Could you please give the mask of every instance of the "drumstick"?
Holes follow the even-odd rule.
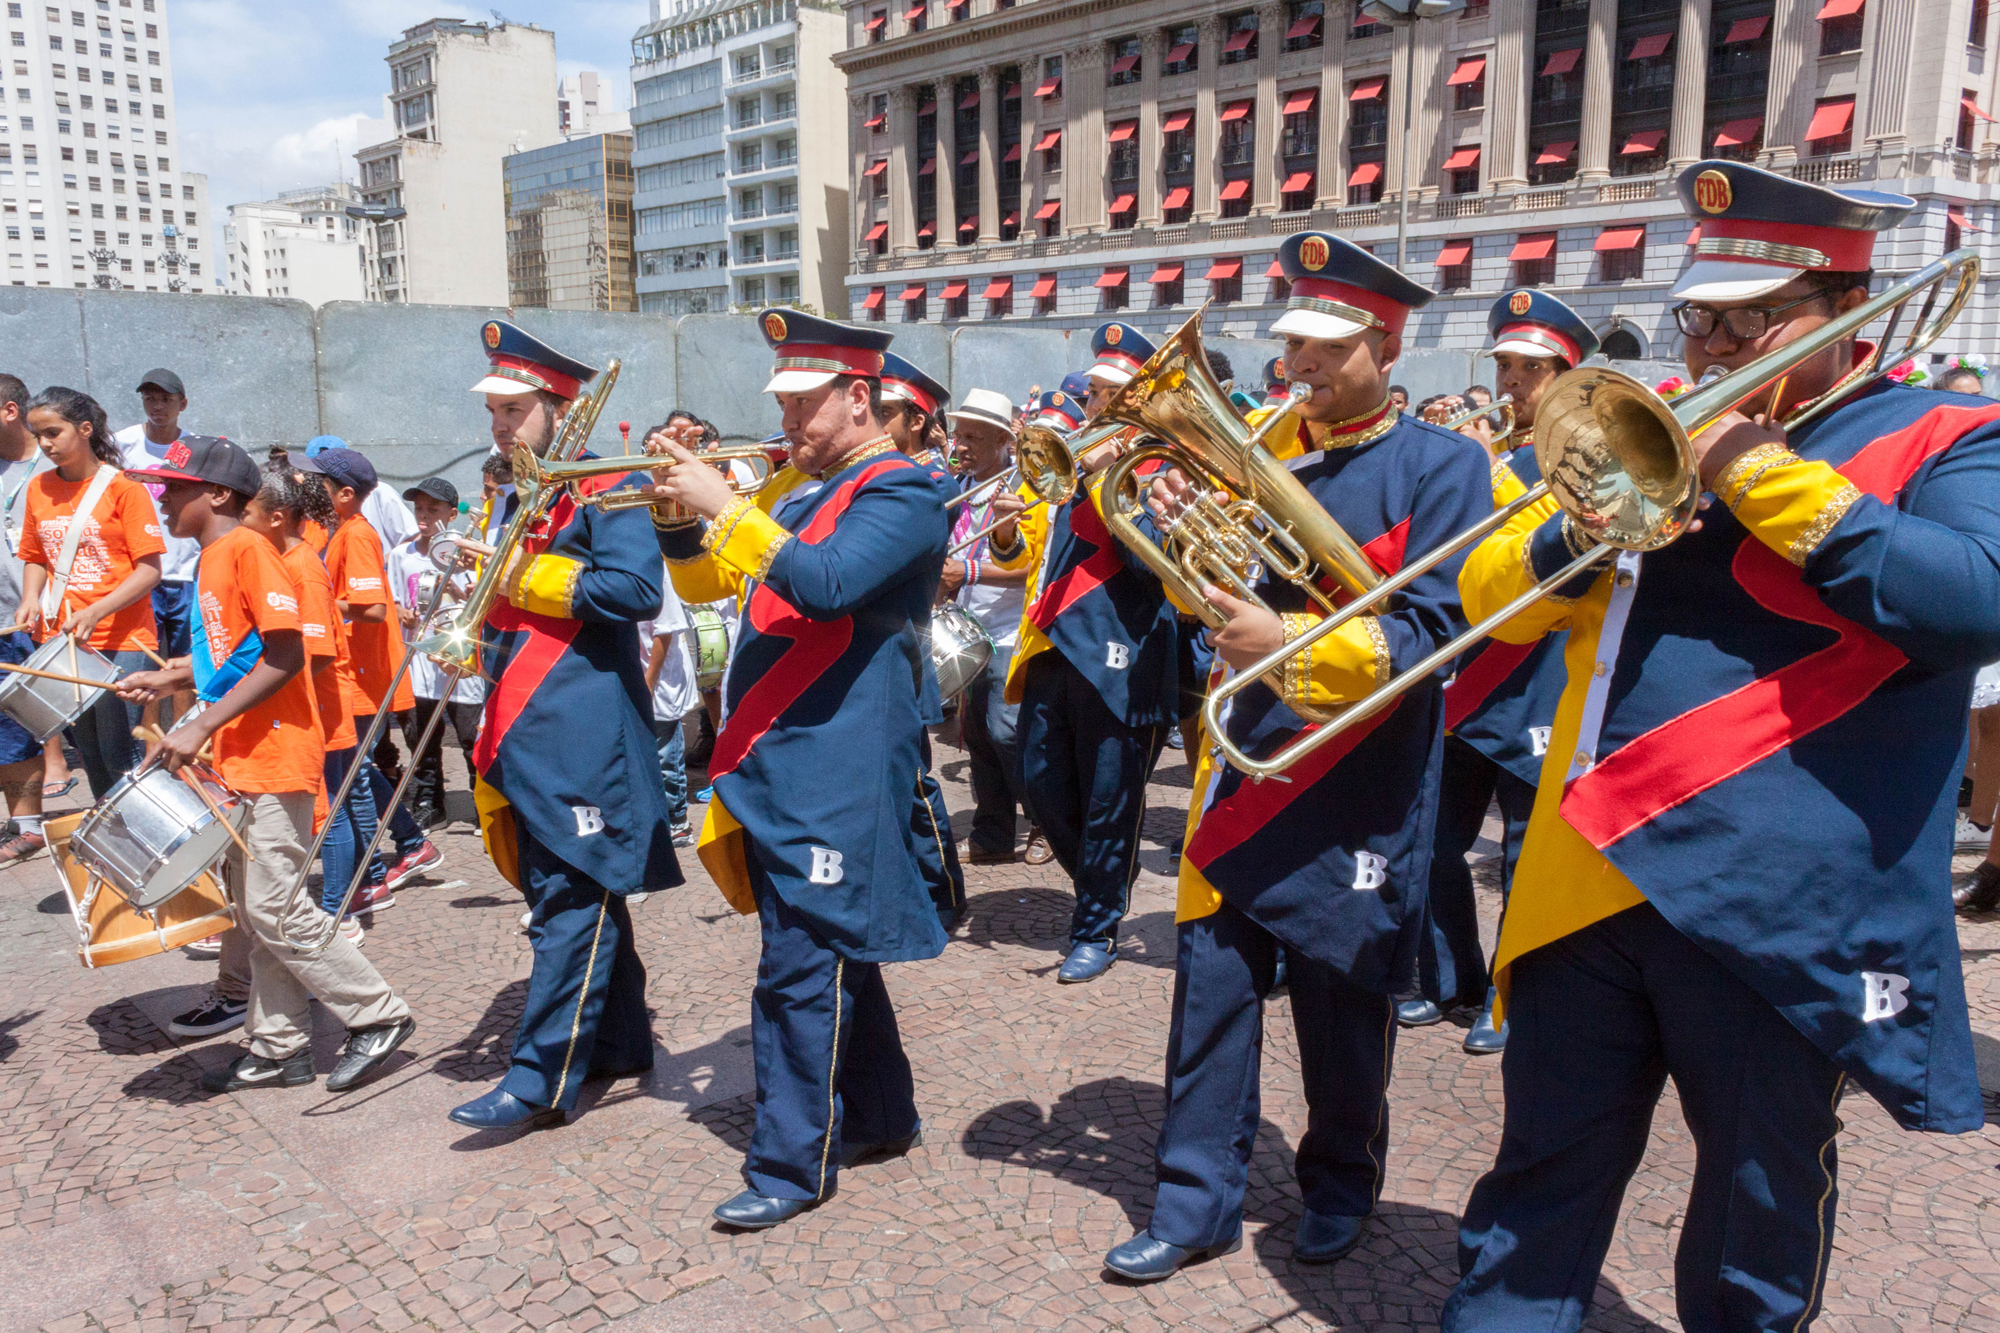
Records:
[[[151,742],[164,741],[164,735],[157,726],[147,724],[133,728],[131,733],[135,739]],[[198,759],[213,761],[213,745],[211,737],[196,754]]]
[[[143,644],[138,647],[158,666],[163,669],[169,669],[169,663],[151,648],[147,648]]]
[[[4,671],[50,679],[58,682],[96,689],[106,689],[115,687],[116,681],[95,680],[14,664],[0,663],[0,671]]]

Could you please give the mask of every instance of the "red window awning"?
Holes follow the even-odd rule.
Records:
[[[879,114],[864,122],[864,127],[872,131],[880,129],[884,124],[887,116]]]
[[[1043,204],[1034,215],[1037,221],[1046,221],[1056,216],[1062,207],[1060,200],[1050,200]]]
[[[1848,17],[1862,11],[1864,0],[1826,0],[1816,15],[1816,21],[1824,22],[1830,19]]]
[[[1255,101],[1246,99],[1232,102],[1225,106],[1220,115],[1220,121],[1225,122],[1248,118],[1252,113]]]
[[[1854,102],[1852,98],[1819,104],[1803,138],[1809,142],[1837,137],[1848,130],[1854,109]]]
[[[1364,79],[1354,85],[1349,94],[1349,101],[1354,102],[1374,100],[1382,96],[1386,83],[1386,78]]]
[[[1044,98],[1059,95],[1061,87],[1061,78],[1057,77],[1044,80],[1038,86],[1035,93],[1036,98]]]
[[[959,233],[977,230],[978,222],[976,215],[969,215],[959,219],[958,228]]]
[[[1947,212],[1948,219],[1954,224],[1963,230],[1983,233],[1986,229],[1970,221],[1962,207],[1948,207]]]
[[[1193,115],[1192,111],[1178,111],[1169,114],[1162,124],[1162,133],[1173,133],[1186,130],[1189,126]]]
[[[1023,89],[1020,83],[1008,84],[1003,90],[1002,95],[1003,100],[1017,100],[1021,98]]]
[[[1099,288],[1111,288],[1125,285],[1129,279],[1129,270],[1124,268],[1106,269],[1095,281],[1093,285]]]
[[[1030,294],[1034,298],[1039,299],[1048,297],[1054,294],[1058,278],[1053,274],[1043,274],[1038,279]]]
[[[1735,20],[1725,36],[1722,45],[1736,44],[1756,40],[1762,36],[1768,27],[1771,15],[1764,15],[1750,18]]]
[[[980,95],[976,87],[967,92],[960,100],[957,105],[960,110],[974,109],[979,105]]]
[[[1321,17],[1317,15],[1307,15],[1294,22],[1288,29],[1286,33],[1286,40],[1295,40],[1309,36],[1316,32],[1321,22]]]
[[[931,100],[921,104],[918,110],[919,117],[935,115],[937,109],[937,104],[935,100]]]
[[[1058,145],[1061,139],[1062,130],[1053,130],[1044,134],[1034,145],[1035,151],[1046,151]]]
[[[983,299],[991,300],[1005,298],[1011,294],[1012,276],[1000,276],[990,280],[983,292]]]
[[[1477,165],[1481,155],[1481,147],[1477,145],[1458,148],[1442,164],[1442,170],[1467,170]]]
[[[1691,230],[1685,242],[1687,246],[1692,247],[1700,240],[1701,232],[1701,226],[1697,223]]]
[[[1132,139],[1136,134],[1138,126],[1137,120],[1126,120],[1114,122],[1108,136],[1109,141],[1115,143]]]
[[[1249,191],[1251,183],[1247,180],[1234,180],[1225,183],[1220,193],[1220,199],[1224,201],[1233,201],[1244,197]]]
[[[911,6],[905,12],[905,20],[913,22],[925,15],[927,8],[926,4],[919,3]]]
[[[1008,226],[1017,226],[1020,219],[1020,215],[1018,210],[1010,210],[1002,220],[1003,227]]]
[[[1540,233],[1520,236],[1509,254],[1510,262],[1538,260],[1546,258],[1552,254],[1556,241],[1555,233]]]
[[[1021,159],[1022,151],[1021,146],[1018,142],[1010,145],[1003,157],[1003,162],[1017,162]]]
[[[872,310],[878,308],[883,304],[886,298],[886,289],[882,287],[876,287],[871,289],[862,303],[862,308]]]
[[[1131,194],[1124,194],[1116,197],[1112,202],[1109,211],[1113,216],[1131,211],[1135,207],[1136,197]]]
[[[1472,249],[1472,242],[1448,242],[1442,249],[1434,262],[1434,267],[1447,268],[1462,265],[1469,261]]]
[[[936,226],[934,221],[927,221],[918,229],[917,236],[920,238],[934,236],[936,231]]]
[[[922,176],[927,176],[935,174],[936,166],[936,161],[934,157],[924,159],[920,167],[918,175]]]
[[[1477,56],[1460,60],[1452,75],[1447,80],[1447,86],[1456,86],[1473,84],[1483,77],[1486,64],[1486,56]]]
[[[1961,101],[1961,107],[1982,119],[1992,122],[1995,118],[1978,105],[1975,99],[1970,96],[1962,96]],[[1961,147],[1969,147],[1969,145],[1961,145]]]
[[[1645,227],[1641,226],[1609,228],[1602,232],[1594,244],[1593,249],[1598,252],[1630,250],[1644,245]]]
[[[1162,206],[1165,211],[1172,211],[1188,207],[1191,199],[1191,190],[1187,187],[1173,187],[1165,196]]]
[[[1256,38],[1257,30],[1253,27],[1236,31],[1230,36],[1223,49],[1225,54],[1234,53],[1245,49]]]
[[[1576,141],[1563,141],[1545,145],[1536,158],[1536,165],[1553,165],[1568,162],[1575,154],[1577,145]]]
[[[1178,262],[1158,264],[1147,281],[1154,284],[1182,280],[1184,265]]]
[[[864,176],[872,178],[881,175],[887,170],[889,163],[887,159],[876,159],[864,172]]]
[[[1314,188],[1314,172],[1296,172],[1286,178],[1281,187],[1281,193],[1286,194],[1309,192]]]
[[[902,291],[899,299],[905,302],[922,299],[926,296],[927,288],[926,284],[919,283],[906,286]]]
[[[1383,174],[1382,163],[1377,161],[1366,161],[1355,165],[1348,179],[1349,187],[1371,184],[1381,179]]]
[[[1172,64],[1181,62],[1194,52],[1196,44],[1191,42],[1177,45],[1168,51],[1165,57],[1166,63]]]
[[[1716,148],[1746,145],[1756,141],[1761,131],[1762,117],[1751,117],[1725,123],[1718,129],[1714,144]]]
[[[979,150],[976,146],[968,151],[960,158],[960,165],[971,165],[976,163],[979,159]]]
[[[1635,133],[1629,138],[1621,149],[1621,155],[1643,155],[1657,152],[1666,135],[1664,129]]]
[[[1128,55],[1120,58],[1114,62],[1109,71],[1113,76],[1131,71],[1138,63],[1141,57],[1137,55]]]
[[[877,222],[864,236],[864,241],[871,242],[883,239],[886,235],[888,228],[886,222]]]
[[[1583,53],[1583,48],[1579,46],[1552,51],[1540,73],[1544,76],[1568,74],[1575,69]]]
[[[1239,257],[1213,260],[1203,279],[1211,281],[1236,278],[1241,275],[1242,261]]]
[[[887,15],[879,15],[869,20],[864,26],[865,30],[871,32],[876,31],[885,26],[887,22]]]
[[[1673,33],[1659,33],[1641,37],[1636,40],[1627,57],[1628,61],[1655,58],[1665,53],[1672,41]]]
[[[1267,269],[1265,276],[1268,278],[1283,278],[1283,267],[1281,262],[1274,259]]]
[[[958,279],[947,282],[940,293],[941,299],[952,300],[966,295],[968,288],[968,280]]]
[[[1317,89],[1304,89],[1289,94],[1282,108],[1282,114],[1289,115],[1311,111],[1316,103]]]

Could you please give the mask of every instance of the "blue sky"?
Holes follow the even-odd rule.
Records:
[[[352,153],[364,134],[381,138],[382,93],[389,87],[385,51],[404,29],[436,16],[492,21],[493,7],[436,0],[167,0],[183,161],[188,170],[208,172],[216,228],[232,203],[269,199],[281,190],[354,177]],[[493,0],[510,21],[534,24],[555,32],[560,74],[595,68],[607,83],[613,107],[629,106],[630,37],[649,17],[648,0]]]

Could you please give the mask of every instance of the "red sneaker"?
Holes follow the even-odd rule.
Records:
[[[365,885],[356,891],[349,907],[349,917],[357,917],[393,907],[395,903],[394,893],[387,883]]]
[[[426,840],[389,869],[386,881],[387,889],[394,890],[403,887],[409,880],[440,865],[443,859],[442,854],[430,841]]]

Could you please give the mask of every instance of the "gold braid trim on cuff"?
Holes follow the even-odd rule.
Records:
[[[774,562],[780,552],[793,538],[793,534],[780,528],[770,539],[759,557],[755,568],[749,577],[760,582],[765,581]]]
[[[1282,701],[1295,711],[1311,704],[1312,668],[1312,654],[1309,648],[1285,658],[1282,686]],[[1319,617],[1296,613],[1281,613],[1285,643],[1294,642],[1310,629]]]
[[[1786,552],[1786,558],[1796,566],[1802,567],[1807,559],[1854,504],[1861,498],[1861,493],[1850,483],[1842,486],[1820,511],[1811,524],[1799,534]]]
[[[1533,537],[1532,532],[1527,540],[1523,541],[1520,548],[1521,553],[1520,560],[1523,574],[1530,588],[1537,585],[1542,581],[1534,566],[1532,557]],[[1569,605],[1575,602],[1575,597],[1558,594],[1552,590],[1544,594],[1544,600],[1557,605]],[[1567,514],[1564,520],[1565,541],[1567,545]]]
[[[1565,545],[1574,559],[1580,559],[1600,545],[1597,540],[1577,527],[1572,516],[1566,513],[1563,519],[1561,530]]]
[[[581,562],[575,562],[567,569],[559,597],[563,618],[573,618],[576,593],[584,567]]]
[[[1388,641],[1377,616],[1359,617],[1359,622],[1370,637],[1374,649],[1375,683],[1380,685],[1390,678],[1393,667]]]
[[[710,522],[700,542],[704,551],[715,552],[727,542],[734,529],[748,511],[755,507],[748,497],[736,496]]]
[[[1733,515],[1749,492],[1770,468],[1802,461],[1782,444],[1771,442],[1748,450],[1729,463],[1717,477],[1713,490]]]
[[[710,559],[709,554],[705,553],[690,557],[667,557],[667,564],[671,566],[684,567],[707,563]]]
[[[1490,486],[1494,489],[1500,489],[1515,479],[1515,474],[1505,461],[1496,458],[1491,465],[1489,475]]]
[[[653,505],[648,510],[655,528],[664,531],[686,530],[699,522],[698,518],[692,515],[684,514],[672,515],[660,505]]]

